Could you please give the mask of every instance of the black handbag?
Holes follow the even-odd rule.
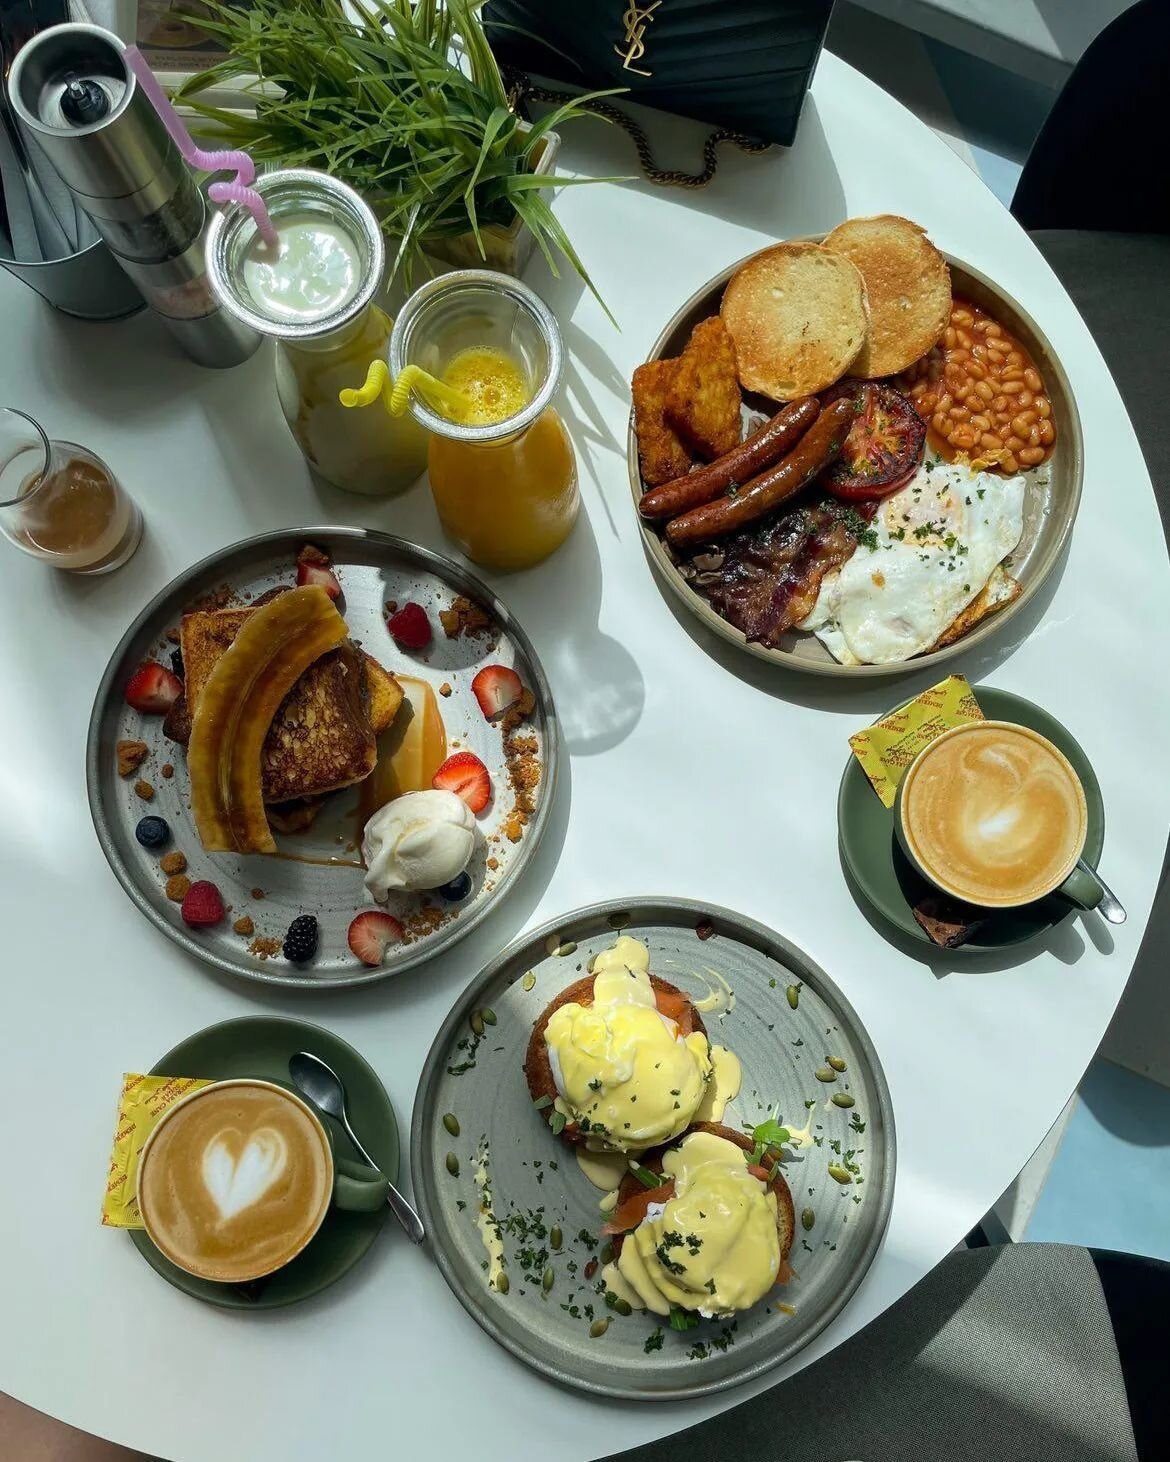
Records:
[[[719,130],[708,142],[705,175],[667,174],[654,167],[643,135],[638,148],[644,167],[652,180],[697,185],[714,173],[714,146],[720,140],[731,140],[751,150],[793,142],[802,106],[829,21],[834,0],[490,0],[482,12],[486,33],[501,66],[509,73],[523,73],[517,90],[541,100],[558,99],[559,95],[526,82],[531,72],[570,86],[594,90],[626,88],[631,101],[714,124]],[[601,101],[593,108],[626,126],[639,142],[640,129],[618,110]]]

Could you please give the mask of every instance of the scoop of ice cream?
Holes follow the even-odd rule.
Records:
[[[390,891],[434,889],[453,880],[466,866],[473,851],[476,835],[475,817],[468,806],[456,793],[440,790],[408,792],[385,805],[368,820],[363,833],[362,852],[367,869],[365,885],[376,901],[384,903]]]

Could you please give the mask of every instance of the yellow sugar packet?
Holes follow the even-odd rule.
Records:
[[[165,1111],[187,1093],[210,1084],[209,1080],[185,1077],[169,1077],[129,1073],[124,1075],[101,1217],[102,1225],[131,1229],[143,1227],[135,1195],[139,1157],[147,1138]]]
[[[909,703],[849,738],[850,745],[861,766],[885,807],[893,807],[898,786],[907,768],[927,745],[945,731],[962,724],[985,719],[965,676],[955,675],[924,691]]]

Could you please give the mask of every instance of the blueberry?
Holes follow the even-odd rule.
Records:
[[[171,833],[168,823],[161,816],[144,816],[136,826],[135,835],[138,842],[145,848],[156,849],[166,844],[170,838]]]
[[[303,964],[309,962],[317,952],[319,933],[318,921],[313,915],[301,915],[293,919],[286,934],[283,944],[283,953],[285,958],[294,964]]]
[[[441,897],[450,902],[458,902],[466,898],[471,891],[472,883],[470,875],[464,870],[449,882],[439,887],[437,891]]]

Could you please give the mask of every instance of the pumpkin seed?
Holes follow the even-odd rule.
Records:
[[[536,981],[536,976],[533,971],[529,971],[523,977],[521,982],[523,990],[530,991],[534,988]]]
[[[510,1285],[509,1276],[505,1273],[501,1273],[496,1277],[495,1287],[497,1292],[506,1295],[509,1291]]]
[[[802,1228],[807,1232],[812,1230],[815,1224],[815,1211],[812,1207],[807,1207],[802,1210],[801,1217]]]
[[[609,1327],[610,1321],[609,1317],[600,1317],[592,1322],[590,1326],[589,1333],[591,1338],[598,1338],[604,1335]]]
[[[598,1256],[600,1261],[603,1265],[613,1262],[615,1251],[612,1243],[606,1242],[600,1250]]]
[[[552,1289],[555,1282],[555,1273],[553,1268],[550,1264],[544,1270],[542,1277],[541,1283],[543,1291],[547,1293]]]
[[[556,955],[560,957],[568,957],[577,951],[577,945],[576,941],[565,941],[559,945],[556,951]]]
[[[460,1135],[460,1125],[456,1116],[452,1113],[445,1113],[442,1118],[443,1125],[450,1135],[457,1137]]]
[[[839,1073],[844,1073],[847,1069],[847,1062],[842,1058],[838,1057],[828,1056],[826,1059],[828,1065],[834,1070]]]
[[[454,1152],[447,1152],[445,1160],[446,1169],[451,1176],[458,1176],[460,1169],[459,1160]]]
[[[849,1092],[834,1092],[831,1097],[832,1103],[838,1107],[847,1109],[852,1108],[855,1104],[855,1099]]]
[[[562,1248],[563,1238],[562,1230],[559,1225],[555,1225],[550,1229],[549,1236],[549,1242],[550,1246],[554,1251],[558,1251]]]
[[[852,1174],[844,1167],[838,1164],[830,1164],[828,1167],[828,1173],[836,1182],[842,1185],[847,1185],[853,1182]]]
[[[495,1013],[492,1009],[484,1007],[481,1011],[481,1016],[486,1025],[495,1026],[497,1023],[497,1018]]]
[[[480,1011],[476,1010],[471,1014],[469,1023],[474,1034],[479,1037],[483,1037],[485,1030],[485,1025],[483,1017]]]
[[[837,1074],[834,1070],[827,1066],[822,1066],[817,1068],[814,1074],[817,1080],[823,1083],[831,1083],[837,1081]]]
[[[800,985],[788,985],[786,989],[786,996],[788,1004],[793,1010],[797,1010],[799,1003]]]
[[[613,1307],[616,1312],[623,1316],[628,1316],[632,1314],[632,1306],[624,1298],[618,1297],[615,1301]]]
[[[628,926],[631,921],[631,914],[626,911],[614,913],[608,916],[607,921],[610,927],[615,930],[619,930]]]

